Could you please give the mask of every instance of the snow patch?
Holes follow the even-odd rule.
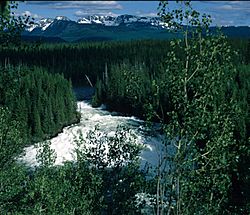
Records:
[[[44,31],[53,23],[46,23],[42,28],[43,32]]]
[[[55,20],[71,21],[70,20],[70,19],[64,16],[57,16],[56,15]]]
[[[32,25],[29,27],[25,29],[30,32],[34,30],[37,26],[38,25]]]

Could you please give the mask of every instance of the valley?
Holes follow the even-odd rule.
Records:
[[[217,215],[244,215],[250,213],[250,141],[250,29],[247,2],[187,1],[160,1],[154,11],[155,2],[103,1],[38,1],[13,2],[4,1],[0,3],[0,214],[27,215],[32,214],[59,215],[183,215]]]

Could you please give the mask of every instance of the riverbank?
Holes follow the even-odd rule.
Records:
[[[57,131],[52,134],[45,134],[44,137],[37,139],[39,138],[32,138],[30,142],[26,144],[26,147],[36,143],[39,142],[45,141],[56,137],[61,133],[62,133],[65,128],[68,127],[73,126],[79,123],[80,123],[81,118],[81,114],[79,110],[77,110],[75,118],[62,125],[61,126]],[[91,87],[85,87],[87,86],[81,87],[77,86],[79,87],[73,87],[73,91],[77,101],[87,100],[91,100],[92,97],[95,89]]]

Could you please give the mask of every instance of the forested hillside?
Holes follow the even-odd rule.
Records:
[[[75,44],[38,44],[33,48],[35,46],[28,44],[24,44],[17,49],[15,48],[3,49],[0,53],[0,60],[3,65],[6,60],[14,65],[22,64],[42,66],[46,68],[53,73],[63,73],[66,78],[71,78],[73,84],[82,85],[86,85],[87,81],[85,75],[86,74],[94,84],[98,76],[101,77],[105,69],[105,63],[110,69],[110,65],[121,62],[125,59],[131,62],[145,62],[150,67],[152,72],[157,68],[158,63],[163,60],[167,53],[168,41],[149,41],[116,42],[79,43]]]
[[[85,74],[89,77],[92,82],[96,83],[97,77],[102,78],[105,71],[105,64],[107,64],[108,73],[110,71],[112,66],[118,64],[122,64],[123,61],[133,64],[143,63],[147,67],[151,76],[163,72],[161,66],[161,65],[167,57],[167,55],[170,45],[170,41],[144,40],[138,40],[140,41],[116,42],[90,42],[71,44],[53,44],[43,43],[31,44],[25,43],[18,47],[2,48],[0,52],[0,62],[4,65],[6,61],[15,65],[22,64],[31,66],[35,65],[47,68],[50,73],[63,73],[65,78],[72,80],[73,85],[84,85],[88,84]],[[250,44],[249,40],[239,39],[231,39],[230,42],[234,48],[239,53],[237,59],[234,59],[238,62],[249,62],[250,56]]]
[[[170,41],[146,41],[64,44],[20,43],[20,32],[30,20],[11,16],[11,9],[17,7],[13,2],[1,7],[0,30],[0,214],[73,214],[94,215],[103,214],[114,215],[118,214],[131,215],[149,214],[188,215],[200,214],[209,215],[244,215],[250,213],[250,176],[249,172],[250,156],[250,120],[249,116],[250,86],[250,68],[249,64],[250,46],[249,40],[228,40],[221,32],[214,34],[208,30],[212,17],[194,10],[189,1],[177,2],[178,10],[169,10],[167,2],[159,2],[159,15],[172,29],[176,29],[184,36]],[[80,130],[74,138],[75,161],[66,161],[60,166],[55,165],[56,153],[50,146],[50,141],[41,141],[57,134],[65,126],[79,120],[71,82],[64,78],[71,79],[74,85],[87,85],[86,74],[95,85],[95,94],[92,100],[94,107],[104,103],[108,109],[139,116],[145,120],[146,128],[154,134],[154,122],[158,122],[157,127],[162,139],[158,149],[156,166],[151,169],[146,165],[144,169],[139,168],[140,154],[142,147],[135,143],[135,134],[125,127],[119,126],[115,131],[104,133],[99,130],[98,126],[84,134]],[[40,166],[32,168],[18,160],[26,145],[38,141],[36,158]],[[108,144],[108,150],[103,146]]]
[[[1,106],[5,107],[11,112],[13,120],[15,120],[22,125],[21,130],[23,137],[26,141],[31,140],[35,141],[42,140],[57,134],[65,126],[77,122],[79,118],[79,116],[76,111],[76,103],[74,95],[73,95],[71,83],[58,74],[49,74],[43,69],[36,67],[30,68],[21,66],[15,67],[8,65],[5,67],[1,67],[0,80],[0,102]]]

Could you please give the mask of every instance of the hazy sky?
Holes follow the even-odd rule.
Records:
[[[158,1],[28,1],[24,2],[19,2],[18,14],[23,14],[25,13],[32,16],[36,18],[48,17],[53,18],[60,15],[66,16],[72,20],[76,20],[81,17],[94,14],[101,15],[116,15],[127,14],[145,16],[156,16],[157,14]],[[214,25],[234,25],[238,26],[245,25],[250,26],[250,1],[193,1],[192,3],[195,8],[202,13],[205,12],[211,15],[213,19]],[[174,5],[176,2],[170,2],[170,6]]]

